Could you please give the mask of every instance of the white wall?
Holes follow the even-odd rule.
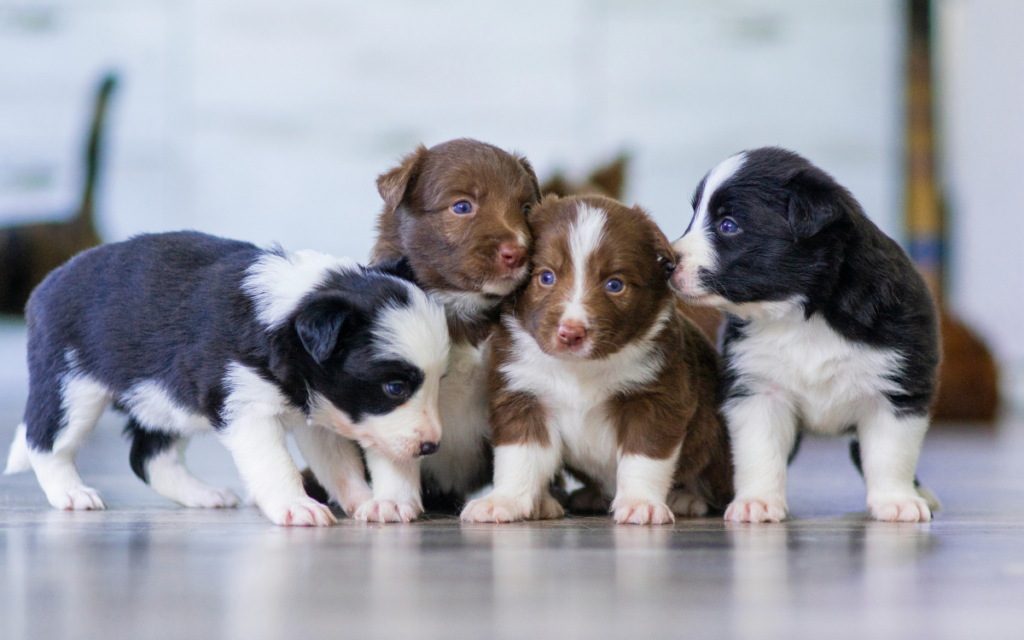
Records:
[[[952,305],[990,340],[1003,362],[1024,363],[1024,331],[1020,330],[1024,312],[1024,158],[1024,3],[1017,0],[943,0],[941,17],[944,118],[947,131],[945,167],[950,204],[953,262],[951,281]]]

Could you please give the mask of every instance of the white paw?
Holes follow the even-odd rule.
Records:
[[[671,509],[664,503],[658,503],[643,499],[621,499],[617,497],[612,506],[613,516],[617,524],[661,525],[674,523],[675,519]]]
[[[787,509],[785,501],[776,498],[756,499],[741,499],[737,498],[729,505],[724,516],[725,520],[737,522],[780,522],[786,517]]]
[[[700,517],[705,516],[708,512],[708,506],[704,500],[684,489],[673,489],[669,494],[666,502],[673,513],[678,516],[685,517]]]
[[[97,491],[89,487],[83,486],[78,486],[62,491],[47,496],[51,505],[58,509],[69,510],[105,510],[106,506]]]
[[[496,496],[493,492],[487,496],[470,501],[464,508],[461,514],[461,519],[465,522],[490,523],[504,523],[530,519],[532,510],[529,499]],[[561,507],[551,498],[560,513]]]
[[[182,496],[178,502],[183,506],[191,508],[233,508],[238,506],[241,502],[238,496],[229,489],[225,488],[203,487],[205,488],[198,488],[186,496]]]
[[[336,523],[336,519],[328,507],[311,498],[302,497],[285,504],[266,507],[260,506],[264,513],[274,524],[285,526],[329,526]]]
[[[901,522],[926,522],[931,520],[931,511],[926,499],[915,494],[913,495],[886,496],[879,498],[873,497],[868,500],[868,506],[873,518],[880,521]]]
[[[356,509],[353,518],[368,522],[399,522],[408,523],[417,518],[423,511],[422,505],[412,502],[400,502],[385,500],[375,500],[371,499],[364,502]]]

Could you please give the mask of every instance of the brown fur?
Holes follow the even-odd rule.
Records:
[[[615,427],[620,451],[664,460],[682,446],[675,481],[696,483],[710,505],[723,509],[732,498],[732,474],[728,435],[717,407],[719,377],[717,353],[698,328],[677,311],[667,281],[673,254],[667,239],[643,211],[600,196],[565,198],[547,196],[530,218],[536,240],[533,275],[528,285],[505,303],[505,312],[515,317],[543,351],[556,357],[574,354],[584,359],[601,360],[648,335],[666,305],[673,309],[663,329],[655,336],[652,348],[660,352],[665,361],[655,381],[613,397],[604,408]],[[606,211],[605,239],[588,260],[587,283],[602,283],[615,276],[626,283],[622,293],[610,294],[601,286],[589,286],[584,301],[590,325],[587,329],[590,350],[576,351],[559,342],[557,328],[574,285],[568,232],[581,202]],[[509,391],[501,367],[516,357],[509,328],[503,324],[495,331],[490,382],[492,441],[495,445],[531,443],[544,444],[549,441],[542,399],[520,391]],[[556,282],[547,286],[539,280],[545,271],[554,272]]]
[[[597,167],[583,182],[571,182],[561,171],[557,171],[548,178],[540,188],[543,195],[569,196],[574,195],[603,195],[618,200],[622,199],[629,160],[627,154],[621,154],[608,164]]]
[[[429,292],[478,292],[492,300],[494,313],[481,315],[473,320],[448,316],[453,339],[474,344],[487,337],[495,320],[502,295],[487,295],[481,291],[486,284],[508,280],[508,293],[520,283],[502,267],[499,255],[500,245],[525,239],[529,251],[530,234],[525,215],[539,199],[540,190],[533,169],[524,157],[510,154],[494,146],[468,139],[458,139],[427,148],[422,146],[402,159],[399,165],[377,178],[378,189],[386,204],[377,221],[378,239],[371,254],[373,263],[407,258],[419,284]],[[450,208],[460,200],[469,200],[475,208],[472,215],[457,215]]]
[[[91,128],[85,151],[86,176],[78,210],[69,221],[39,223],[0,228],[0,314],[22,314],[29,295],[48,273],[82,251],[102,243],[94,224],[94,197],[100,162],[101,141],[109,98],[116,84],[115,76],[106,76],[97,90]]]

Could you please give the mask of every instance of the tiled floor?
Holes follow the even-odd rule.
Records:
[[[1021,638],[1024,630],[1024,420],[1008,418],[996,429],[933,429],[923,455],[919,476],[946,504],[934,522],[923,525],[873,523],[863,518],[863,487],[838,441],[809,440],[791,470],[790,499],[794,519],[781,525],[730,526],[716,519],[687,520],[670,527],[613,526],[607,518],[568,519],[542,524],[465,527],[452,518],[434,518],[406,526],[373,526],[348,521],[326,531],[273,527],[253,508],[224,511],[184,510],[158,497],[131,475],[116,416],[109,416],[80,458],[84,477],[101,491],[111,507],[107,512],[64,513],[50,509],[31,474],[0,478],[0,639],[93,638],[421,638],[678,638]],[[239,486],[229,458],[214,440],[194,442],[191,465],[204,479]],[[15,380],[1,395],[3,452],[20,408]]]

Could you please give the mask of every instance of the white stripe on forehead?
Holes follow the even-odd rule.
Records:
[[[579,320],[586,325],[588,318],[583,304],[587,262],[590,256],[603,242],[606,217],[604,210],[581,203],[578,208],[577,217],[570,227],[569,242],[571,259],[573,266],[573,294],[562,315],[562,320],[571,319]]]
[[[725,159],[710,171],[707,177],[700,201],[695,212],[696,222],[700,221],[706,215],[710,200],[719,187],[732,177],[744,166],[747,155],[745,151]]]
[[[381,311],[373,330],[379,339],[377,345],[379,356],[400,358],[414,365],[429,375],[433,373],[440,375],[446,367],[449,348],[449,334],[443,306],[430,298],[416,286],[403,282],[409,294],[408,303],[390,305]]]

